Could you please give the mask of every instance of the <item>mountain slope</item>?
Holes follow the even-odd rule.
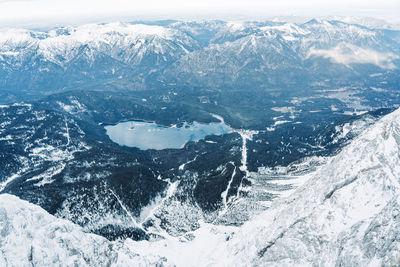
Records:
[[[400,253],[400,204],[399,200],[400,188],[400,109],[386,116],[357,138],[339,154],[328,161],[326,165],[315,173],[311,179],[287,198],[274,202],[270,209],[256,219],[245,224],[239,233],[229,243],[230,254],[235,255],[235,264],[264,265],[315,265],[319,266],[350,265],[397,265]]]
[[[0,194],[0,266],[52,266],[60,264],[64,266],[126,266],[130,264],[137,266],[146,266],[158,264],[163,261],[156,258],[152,260],[143,258],[134,253],[124,249],[119,244],[111,242],[104,238],[96,235],[83,232],[82,228],[68,221],[55,218],[39,207],[19,199],[14,196],[6,194]]]

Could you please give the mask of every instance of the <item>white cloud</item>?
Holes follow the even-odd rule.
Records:
[[[311,57],[314,56],[326,58],[336,63],[347,65],[356,63],[363,64],[373,64],[381,68],[386,69],[392,69],[397,68],[392,61],[400,58],[399,56],[392,53],[381,53],[370,49],[366,49],[356,46],[349,44],[343,43],[331,49],[311,49],[309,52],[307,57]]]

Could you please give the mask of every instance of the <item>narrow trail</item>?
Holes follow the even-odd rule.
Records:
[[[229,201],[228,196],[229,191],[231,187],[231,185],[236,174],[236,168],[237,168],[234,164],[234,162],[230,162],[234,167],[231,178],[228,184],[226,189],[221,195],[223,201],[224,209],[220,212],[218,216],[222,216],[223,215],[227,212],[228,208]]]
[[[248,177],[249,176],[249,172],[247,166],[248,163],[247,158],[247,140],[253,140],[253,135],[257,134],[259,132],[257,131],[256,131],[240,129],[241,130],[233,130],[241,136],[242,140],[242,153],[240,170],[246,174],[242,177],[237,193],[236,197],[238,200],[240,193],[240,191],[243,190],[243,179]]]
[[[118,196],[116,194],[111,188],[108,188],[112,195],[114,196],[121,207],[129,217],[134,225],[135,227],[139,228],[144,231],[146,230],[140,225],[139,225],[132,215],[122,202]]]
[[[69,129],[68,123],[66,118],[64,118],[66,132],[65,135],[67,139],[67,143],[66,145],[68,150],[68,148],[69,144],[70,146],[71,141]]]
[[[251,130],[239,129],[235,129],[231,127],[231,131],[237,133],[241,136],[242,141],[241,154],[241,166],[239,167],[240,171],[244,172],[245,174],[242,178],[240,182],[240,184],[236,194],[235,199],[239,199],[240,193],[243,189],[243,179],[249,177],[249,172],[247,166],[248,162],[247,157],[248,153],[247,152],[247,141],[249,140],[253,140],[254,135],[259,133],[259,131]],[[235,167],[234,173],[228,185],[228,186],[227,190],[222,193],[222,195],[224,206],[224,210],[226,214],[226,212],[228,204],[227,199],[228,192],[234,176],[236,173],[236,165]],[[211,114],[214,118],[218,119],[221,123],[225,123],[224,119],[222,116],[215,114]]]

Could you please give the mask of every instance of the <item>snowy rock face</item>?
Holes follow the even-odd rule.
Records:
[[[400,204],[399,200],[400,188],[400,109],[382,119],[356,139],[341,152],[315,173],[312,178],[288,197],[274,202],[270,209],[255,219],[247,222],[234,238],[229,243],[229,256],[234,258],[233,263],[237,265],[300,266],[368,266],[395,266],[399,265],[400,249]]]
[[[3,193],[0,197],[0,266],[56,266],[94,266],[126,266],[134,264],[136,266],[146,266],[160,264],[159,259],[155,258],[151,261],[150,258],[145,259],[115,243],[110,242],[106,239],[96,235],[83,232],[82,228],[68,221],[55,218],[39,207],[21,200],[14,196]]]

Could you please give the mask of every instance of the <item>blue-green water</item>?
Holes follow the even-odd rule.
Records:
[[[124,145],[130,147],[137,147],[143,150],[149,149],[153,149],[182,148],[188,141],[197,141],[211,135],[220,135],[231,132],[231,128],[223,122],[217,123],[210,123],[206,124],[195,122],[189,124],[185,124],[181,127],[169,127],[161,126],[151,122],[131,121],[105,126],[106,131],[111,140],[121,145]]]

